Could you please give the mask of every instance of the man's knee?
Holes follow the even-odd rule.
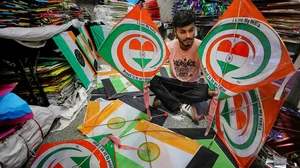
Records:
[[[158,76],[154,76],[150,82],[150,90],[152,86],[161,85],[161,82]]]

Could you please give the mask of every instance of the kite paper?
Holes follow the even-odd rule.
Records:
[[[210,31],[199,46],[198,51],[209,86],[212,89],[219,89],[220,91],[219,99],[224,99],[235,95],[239,93],[245,92],[277,80],[283,78],[295,70],[286,48],[278,35],[255,6],[250,0],[234,0],[230,6],[216,24]]]
[[[194,158],[200,151],[201,153],[203,147],[198,143],[188,138],[171,131],[167,129],[151,123],[145,120],[142,120],[129,132],[125,135],[120,137],[122,144],[138,148],[141,148],[138,151],[130,150],[117,149],[116,157],[118,168],[124,168],[131,167],[140,168],[144,167],[145,168],[151,167],[156,168],[162,167],[167,168],[175,168],[192,167],[193,162],[197,161],[197,159],[202,159],[209,162],[213,159],[213,164],[217,158],[217,155],[213,152],[207,149],[206,152],[205,157]]]
[[[83,37],[86,43],[87,45],[88,43],[89,49],[94,53],[95,59],[96,57],[97,52],[92,40],[85,26],[81,27],[80,26],[79,31],[80,33]]]
[[[100,112],[97,113],[85,122],[80,126],[78,128],[83,134],[89,137],[105,134],[110,133],[117,137],[126,133],[138,123],[140,119],[144,119],[147,118],[147,114],[143,113],[138,110],[119,100],[115,100],[107,106]]]
[[[278,89],[278,87],[272,84],[268,84],[259,88],[259,92],[252,90],[227,99],[219,101],[217,108],[216,115],[216,122],[215,129],[218,135],[227,147],[235,157],[240,167],[249,167],[255,158],[265,141],[268,136],[271,129],[275,121],[281,107],[286,98],[287,94],[278,101],[273,98],[275,94]],[[260,102],[260,96],[261,97],[262,105]]]
[[[93,137],[89,139],[76,140],[72,140],[63,142],[58,142],[49,144],[45,144],[41,147],[36,156],[30,168],[44,168],[48,167],[63,168],[61,167],[70,168],[80,167],[85,168],[111,168],[115,167],[114,149],[114,145],[112,141],[110,141],[104,145],[100,144],[101,140],[107,136],[105,134],[101,136]]]
[[[101,112],[106,107],[111,103],[113,102],[111,101],[104,101],[102,102],[90,101],[87,106],[87,108],[85,117],[84,122],[85,122],[97,113]]]
[[[105,40],[109,34],[112,29],[112,27],[111,26],[103,25],[95,25],[90,27],[93,38],[94,39],[97,51],[98,51],[98,50]]]
[[[81,49],[88,60],[90,64],[91,64],[95,71],[96,69],[97,71],[97,65],[98,67],[96,55],[94,53],[90,48],[86,42],[81,34],[79,34],[76,38],[76,42],[80,48]]]
[[[215,136],[216,132],[212,129],[210,129],[209,133],[207,136],[203,136],[206,130],[205,128],[180,128],[176,129],[170,129],[170,130],[182,135],[188,137],[192,139],[198,143],[208,148],[220,156],[218,158],[215,162],[211,167],[216,168],[224,167],[229,168],[238,167],[237,163],[232,155],[218,136]],[[203,164],[199,164],[197,165],[201,165]]]
[[[160,76],[167,78],[171,78],[170,67],[169,65],[163,65],[160,69],[158,73],[155,75]]]
[[[140,90],[143,90],[143,85],[146,81],[147,84],[157,72],[169,55],[169,51],[164,42],[158,31],[157,27],[152,21],[147,12],[144,8],[140,8],[137,4],[113,29],[107,38],[102,45],[98,52],[103,59],[111,65],[129,80],[133,84]]]
[[[105,88],[105,81],[107,84],[107,82],[111,83],[117,94],[118,93],[136,92],[139,92],[139,90],[133,85],[123,76],[120,73],[116,72],[117,73],[106,75],[104,75],[98,76],[97,82],[99,86],[103,85]]]
[[[86,89],[90,86],[91,82],[94,78],[95,73],[93,69],[89,63],[86,58],[75,43],[76,39],[74,34],[70,31],[66,31],[68,32],[63,32],[58,35],[54,36],[53,39],[58,46],[59,48],[67,59]]]

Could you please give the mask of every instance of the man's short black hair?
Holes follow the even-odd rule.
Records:
[[[190,10],[181,10],[176,12],[174,17],[173,20],[173,24],[174,28],[179,27],[184,27],[189,25],[195,22],[195,17],[194,12],[193,12]]]

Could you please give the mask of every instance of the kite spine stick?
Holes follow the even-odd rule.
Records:
[[[255,88],[256,96],[257,96],[259,100],[260,101],[256,103],[260,103],[260,107],[262,114],[262,118],[264,122],[265,120],[264,113],[265,115],[264,111],[262,99],[259,91],[259,88]],[[252,155],[255,156],[257,155],[262,147],[265,143],[264,142],[266,141],[266,137],[264,137],[260,143],[259,147],[254,151]],[[263,132],[265,131],[264,129],[264,125],[262,128],[263,128]],[[247,163],[248,165],[248,161],[249,162],[252,160],[248,160]]]
[[[243,109],[258,103],[258,101],[256,101],[252,103],[239,108],[232,109],[234,110],[234,111]],[[220,116],[227,114],[229,114],[233,111],[228,111],[226,112],[225,112],[221,114],[215,116],[215,117]],[[260,100],[263,101],[267,99],[272,98],[275,96],[273,95],[271,96],[266,97],[262,99]]]

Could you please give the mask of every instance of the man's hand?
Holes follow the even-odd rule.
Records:
[[[150,86],[150,84],[148,84],[144,86],[144,89],[148,89]]]
[[[208,88],[208,94],[213,97],[213,96],[217,96],[218,95],[218,91],[213,91],[209,89],[211,88]]]

